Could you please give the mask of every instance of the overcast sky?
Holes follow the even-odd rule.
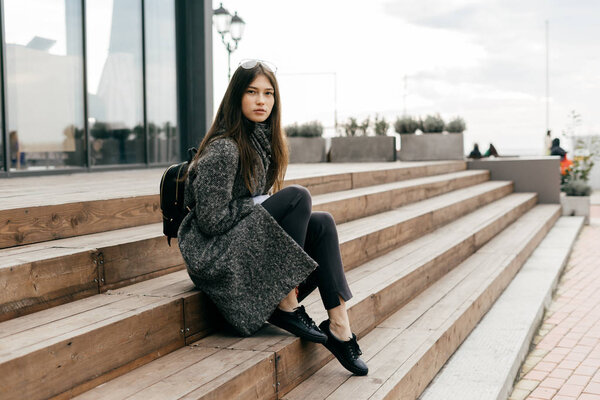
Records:
[[[336,110],[340,123],[352,116],[362,119],[378,113],[393,121],[405,111],[416,117],[438,112],[447,120],[458,115],[467,120],[466,147],[477,141],[484,150],[491,141],[502,154],[541,154],[546,126],[546,66],[545,21],[549,20],[550,78],[550,127],[554,136],[562,137],[561,132],[567,127],[569,111],[574,110],[581,114],[582,124],[578,128],[579,134],[600,134],[600,0],[547,1],[537,0],[407,0],[337,1],[228,0],[222,4],[232,13],[236,11],[246,22],[246,30],[238,50],[232,54],[232,70],[245,58],[259,58],[272,61],[277,65],[282,99],[284,124],[318,119],[332,127]],[[227,85],[227,54],[218,34],[213,29],[215,111]]]

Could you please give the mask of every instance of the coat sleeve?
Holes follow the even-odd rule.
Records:
[[[232,199],[232,190],[238,167],[239,155],[237,145],[228,139],[218,139],[207,146],[202,156],[198,160],[197,167],[197,174],[192,184],[196,199],[195,210],[197,220],[200,231],[206,235],[213,236],[220,235],[228,231],[244,217],[252,212],[254,204],[250,196],[236,199]]]

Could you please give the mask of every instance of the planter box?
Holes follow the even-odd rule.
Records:
[[[325,149],[326,143],[325,139],[320,137],[287,137],[290,155],[289,162],[292,163],[311,163],[326,162],[326,153]]]
[[[360,136],[356,137],[335,137],[331,139],[330,158],[330,162],[367,162],[390,161],[396,161],[396,138],[393,136]]]
[[[401,145],[399,156],[401,161],[422,161],[445,160],[464,160],[464,137],[462,133],[442,134],[443,133],[436,134],[428,133],[423,135],[409,134],[404,134],[400,135]]]
[[[590,196],[568,196],[561,192],[561,196],[562,216],[585,216],[585,224],[589,226],[590,204]]]

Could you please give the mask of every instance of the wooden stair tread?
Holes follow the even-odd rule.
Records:
[[[415,399],[453,351],[448,351],[447,342],[442,340],[444,334],[452,329],[460,318],[464,318],[466,312],[473,309],[477,310],[476,301],[485,297],[488,291],[495,292],[485,298],[485,307],[489,307],[512,278],[524,260],[517,260],[519,255],[523,258],[531,252],[532,242],[536,246],[558,217],[559,205],[537,206],[514,223],[474,254],[432,285],[404,307],[381,323],[361,341],[364,357],[370,368],[369,376],[364,378],[348,375],[336,360],[332,361],[284,397],[288,399],[301,399],[310,393],[310,398],[321,399],[353,398],[357,399],[394,397],[400,395]],[[466,323],[471,328],[461,328],[460,340],[448,339],[456,346],[465,338],[484,312],[477,312],[477,318],[471,317]],[[435,344],[446,348],[441,360],[434,354],[429,356],[436,365],[427,364],[423,359]],[[435,372],[428,371],[426,377],[421,375],[407,376],[413,369],[419,368],[419,362],[424,370],[436,368]],[[498,288],[487,290],[502,274],[511,269]],[[510,248],[505,245],[515,242],[515,236],[520,239],[516,248]]]
[[[158,237],[162,235],[162,222],[140,226],[78,236],[15,247],[0,249],[0,269],[28,262],[33,262],[72,254],[84,251],[92,251],[102,247],[113,246]]]
[[[403,189],[446,182],[461,178],[478,176],[489,177],[489,171],[485,170],[467,170],[443,174],[423,177],[387,183],[334,192],[312,196],[312,202],[313,206],[323,203],[336,201],[371,194],[385,192],[397,189]]]
[[[419,201],[470,186],[476,185],[489,180],[489,171],[462,171],[454,173],[438,175],[399,181],[313,196],[312,200],[313,210],[329,212],[333,215],[337,224],[377,214]]]
[[[166,240],[162,235],[162,224],[153,224],[143,226],[112,231],[0,250],[0,282],[6,281],[6,287],[0,293],[0,321],[2,321],[97,294],[113,287],[147,279],[184,268],[184,264],[175,239],[172,247],[166,246]]]
[[[241,375],[245,371],[252,370],[252,375],[246,378],[244,383],[245,388],[240,390],[238,381],[237,391],[252,390],[261,398],[275,395],[274,354],[266,352],[224,349],[212,349],[199,347],[191,345],[178,350],[139,368],[139,372],[135,377],[131,375],[123,375],[75,398],[80,400],[102,398],[155,399],[180,399],[187,395],[193,398],[198,398],[212,391],[214,398],[230,398],[225,396],[226,392],[219,396],[214,392],[225,383]]]
[[[57,205],[73,202],[104,200],[152,195],[159,195],[159,183],[165,168],[150,168],[137,170],[96,172],[91,175],[87,173],[38,177],[26,177],[4,180],[0,181],[0,210],[8,210],[26,207],[36,207],[50,205]],[[286,180],[288,184],[301,180],[346,174],[388,171],[408,171],[412,169],[423,169],[427,168],[438,173],[444,170],[466,170],[466,163],[462,161],[440,161],[436,162],[361,163],[338,164],[289,165],[286,175]],[[23,187],[29,187],[27,196],[23,196]]]
[[[362,236],[369,231],[375,226],[383,227],[395,224],[400,220],[405,220],[414,217],[415,214],[420,215],[426,214],[431,212],[435,209],[442,209],[447,207],[451,204],[458,203],[474,197],[483,193],[503,188],[512,191],[512,183],[505,181],[491,181],[458,190],[404,206],[400,208],[375,215],[350,221],[338,226],[338,235],[347,239]]]
[[[102,296],[107,298],[104,303],[86,311],[49,321],[42,325],[31,327],[24,331],[17,323],[12,330],[2,328],[2,342],[0,346],[0,364],[20,355],[25,354],[43,346],[49,346],[62,339],[66,335],[83,330],[94,330],[98,324],[118,318],[126,318],[132,312],[144,309],[149,305],[161,303],[163,299],[154,297]]]
[[[152,168],[136,170],[96,172],[92,175],[88,173],[79,173],[75,174],[37,177],[27,177],[2,180],[0,184],[0,210],[7,210],[26,207],[36,207],[50,205],[59,205],[64,203],[85,201],[104,200],[123,197],[134,197],[158,194],[159,184],[164,168]],[[24,187],[28,187],[28,193],[24,197],[23,192]]]

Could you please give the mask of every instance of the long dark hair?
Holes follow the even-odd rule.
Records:
[[[250,193],[254,193],[255,177],[255,167],[254,160],[258,157],[248,139],[249,131],[254,125],[246,120],[242,112],[242,98],[246,90],[258,75],[264,75],[270,82],[274,90],[274,103],[269,117],[265,122],[271,128],[272,136],[271,142],[272,152],[271,168],[275,169],[271,175],[271,182],[267,182],[268,187],[273,184],[273,193],[282,189],[283,182],[289,159],[287,141],[281,126],[281,111],[279,89],[275,75],[259,62],[255,67],[248,69],[239,66],[231,79],[211,127],[199,145],[198,152],[192,161],[194,164],[202,154],[205,148],[213,141],[219,138],[230,137],[234,139],[238,147],[244,181]]]

